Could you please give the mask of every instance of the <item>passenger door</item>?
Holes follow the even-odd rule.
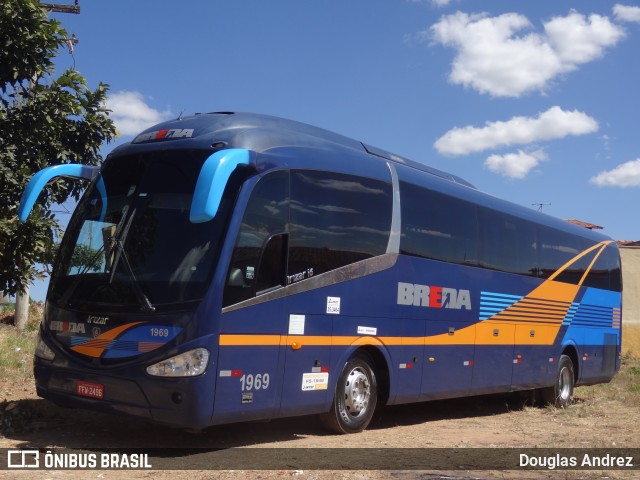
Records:
[[[282,352],[283,335],[286,331],[286,297],[267,301],[269,293],[284,287],[286,282],[286,262],[288,239],[289,187],[288,172],[280,171],[266,175],[255,186],[248,202],[239,230],[226,277],[221,322],[220,341],[214,411],[214,423],[267,418],[274,416],[278,405],[284,359]]]

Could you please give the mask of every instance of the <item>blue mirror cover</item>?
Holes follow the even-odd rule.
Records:
[[[25,222],[32,209],[34,204],[43,188],[53,179],[59,177],[69,177],[87,180],[91,180],[99,174],[100,167],[77,164],[65,164],[48,167],[36,173],[29,181],[22,196],[19,208],[18,215],[20,221]],[[102,185],[101,193],[104,189],[104,183]]]
[[[217,213],[224,190],[231,175],[238,165],[250,165],[252,151],[244,149],[226,149],[214,153],[204,162],[197,180],[191,207],[190,216],[191,223],[201,223],[206,222],[214,218]]]

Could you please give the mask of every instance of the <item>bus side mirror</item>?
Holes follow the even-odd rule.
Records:
[[[19,221],[25,222],[43,188],[53,179],[59,177],[67,177],[87,180],[92,181],[99,173],[101,167],[78,164],[64,164],[48,167],[36,173],[29,181],[22,196],[18,212]],[[104,185],[102,181],[98,187],[105,197]]]
[[[245,149],[228,149],[215,152],[205,160],[198,177],[192,201],[190,216],[191,223],[201,223],[206,222],[214,218],[217,213],[222,197],[224,190],[231,175],[238,165],[249,165],[252,157],[252,152]]]

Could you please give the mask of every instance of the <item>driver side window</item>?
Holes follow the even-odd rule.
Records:
[[[237,238],[227,275],[227,280],[224,293],[223,306],[231,305],[253,297],[258,293],[276,287],[284,285],[289,208],[289,182],[288,173],[283,171],[269,174],[260,180],[253,190],[245,212]]]

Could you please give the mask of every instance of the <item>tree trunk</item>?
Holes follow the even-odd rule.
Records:
[[[24,331],[28,322],[29,306],[29,286],[25,290],[16,294],[15,322],[15,325],[19,331]]]

